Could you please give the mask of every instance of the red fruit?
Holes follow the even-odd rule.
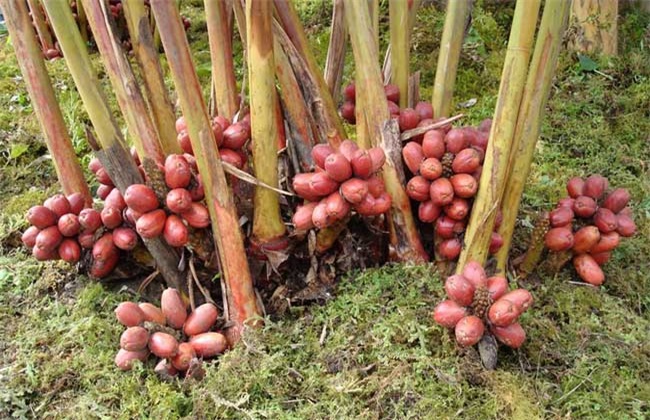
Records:
[[[424,159],[424,153],[422,153],[422,147],[417,142],[411,141],[406,144],[402,150],[402,157],[406,166],[412,174],[417,174],[420,169],[420,165]]]
[[[172,189],[177,188],[184,188],[188,186],[191,180],[192,175],[191,171],[191,167],[183,155],[170,154],[166,159],[164,168],[165,180],[168,187]],[[142,210],[143,212],[147,211]]]
[[[311,193],[313,195],[321,197],[326,196],[337,190],[340,184],[334,180],[325,172],[319,172],[313,174],[309,182]]]
[[[526,338],[526,334],[524,330],[519,323],[514,323],[510,325],[505,327],[492,326],[490,329],[492,333],[500,342],[509,347],[516,349],[522,345]]]
[[[590,197],[586,196],[581,196],[577,198],[576,197],[573,207],[574,214],[580,217],[586,218],[590,217],[595,213],[597,209],[597,205],[594,199]]]
[[[312,213],[312,223],[316,228],[321,229],[328,227],[332,223],[332,219],[329,215],[327,211],[327,202],[325,198],[317,204]]]
[[[192,203],[192,197],[190,193],[187,189],[183,188],[177,188],[169,191],[166,197],[166,204],[169,209],[173,212],[179,214],[190,210]]]
[[[132,209],[127,207],[123,212],[122,216],[124,221],[130,225],[131,227],[135,227],[135,225],[137,221],[142,215],[141,213],[137,212]]]
[[[568,181],[566,186],[568,194],[572,198],[576,198],[580,196],[584,195],[584,187],[585,183],[583,179],[579,177],[573,177]]]
[[[356,153],[359,149],[358,145],[354,142],[350,140],[346,139],[339,146],[339,153],[343,154],[348,161],[351,161]]]
[[[495,301],[499,299],[507,292],[508,288],[508,280],[504,277],[498,276],[494,276],[487,279],[487,288],[491,300]]]
[[[51,226],[41,230],[37,235],[35,241],[35,248],[38,248],[44,251],[53,251],[60,244],[63,239],[63,237],[56,226]]]
[[[122,213],[120,209],[113,207],[104,207],[101,212],[101,218],[103,225],[110,229],[113,229],[121,225],[123,221],[122,217]]]
[[[147,344],[149,340],[149,332],[144,328],[140,326],[134,326],[126,329],[122,334],[120,338],[120,347],[125,350],[130,351],[139,351],[147,348]]]
[[[592,253],[590,254],[596,263],[600,266],[604,265],[610,258],[611,256],[611,252],[601,252],[603,253],[598,253],[596,254]]]
[[[573,210],[569,207],[558,207],[549,213],[549,219],[551,227],[560,227],[570,225],[574,219],[574,215]]]
[[[145,318],[144,314],[137,304],[133,302],[127,301],[119,304],[115,310],[115,314],[118,322],[127,327],[132,327],[137,326],[143,323]]]
[[[173,357],[177,354],[178,350],[179,343],[172,335],[162,332],[156,332],[151,335],[149,339],[148,346],[149,350],[155,355],[162,358],[169,358]]]
[[[217,115],[213,120],[213,124],[216,124],[220,126],[222,132],[231,125],[231,123],[228,119],[221,115]]]
[[[462,198],[470,198],[475,196],[478,190],[478,182],[472,175],[466,174],[456,174],[451,177],[450,182],[451,182],[454,194]]]
[[[392,199],[390,195],[386,192],[385,192],[375,199],[374,215],[379,215],[385,213],[390,210],[392,203]]]
[[[123,371],[127,371],[132,369],[135,361],[144,362],[149,355],[149,351],[147,349],[133,352],[122,349],[120,349],[116,355],[115,359],[115,363],[118,368]]]
[[[49,209],[59,217],[63,216],[65,214],[71,213],[71,207],[69,202],[65,196],[61,194],[57,194],[45,200],[44,206]]]
[[[367,216],[372,216],[376,215],[375,211],[376,207],[376,201],[378,200],[368,193],[360,203],[355,204],[354,208],[360,215]]]
[[[110,258],[101,261],[99,260],[93,260],[91,266],[89,273],[91,277],[98,278],[103,278],[109,275],[113,270],[116,266],[119,261],[119,254],[113,254]]]
[[[100,160],[96,157],[92,157],[90,161],[88,166],[89,170],[95,174],[96,174],[98,170],[103,168],[103,165]]]
[[[620,235],[615,231],[613,232],[605,233],[601,234],[599,242],[590,249],[591,255],[608,252],[613,250],[619,245],[620,241]]]
[[[136,221],[136,230],[140,236],[146,239],[151,239],[160,236],[164,230],[165,222],[167,218],[165,211],[161,209],[157,209],[144,214]]]
[[[173,288],[166,288],[161,295],[161,309],[166,318],[168,325],[175,329],[181,329],[187,318],[187,313],[186,306],[178,290]]]
[[[78,235],[77,239],[82,248],[87,249],[91,249],[93,246],[95,242],[94,237],[94,232],[84,232],[86,231],[82,232]]]
[[[593,219],[594,225],[603,233],[607,233],[612,232],[616,230],[618,226],[617,220],[617,216],[610,210],[601,206],[596,212]]]
[[[138,237],[136,233],[133,229],[126,227],[120,227],[113,230],[112,234],[112,238],[113,242],[117,248],[127,251],[133,250],[136,246],[138,242]]]
[[[188,189],[189,192],[193,201],[199,201],[203,199],[204,197],[204,187],[201,178],[200,174],[198,175],[197,175],[194,183],[192,183]]]
[[[397,119],[399,117],[400,111],[399,105],[396,103],[391,101],[387,101],[387,105],[389,113],[391,118]]]
[[[62,216],[58,221],[57,226],[62,235],[66,237],[71,237],[77,235],[79,232],[81,227],[78,218],[78,216],[72,213],[69,213]]]
[[[250,126],[247,122],[238,122],[231,125],[223,131],[223,147],[230,149],[235,150],[242,148],[245,143],[250,137]]]
[[[528,309],[533,303],[533,298],[530,292],[524,289],[516,289],[505,294],[502,299],[510,301],[514,304],[516,309],[522,313]]]
[[[466,148],[457,153],[452,163],[452,168],[453,172],[458,174],[461,173],[471,174],[480,167],[480,156],[477,150],[473,148]]]
[[[427,223],[431,223],[435,221],[439,217],[441,213],[441,208],[433,204],[432,200],[428,200],[419,204],[418,211],[418,217],[420,221]]]
[[[367,179],[368,186],[368,193],[374,197],[375,199],[385,192],[385,185],[382,178],[378,176],[374,176]]]
[[[349,101],[354,102],[356,97],[356,91],[355,84],[351,83],[344,88],[343,95],[345,99]]]
[[[478,129],[479,131],[489,133],[491,129],[492,121],[492,119],[489,119],[489,118],[482,121],[481,122],[478,127]]]
[[[600,175],[592,175],[585,180],[583,193],[587,196],[592,198],[596,200],[602,197],[609,184],[608,179]]]
[[[346,101],[341,106],[339,109],[340,117],[350,124],[356,124],[355,106],[354,102]]]
[[[210,330],[217,320],[218,316],[218,311],[216,306],[210,303],[205,303],[195,308],[195,309],[187,318],[183,327],[183,331],[188,336],[192,336],[206,332]]]
[[[78,242],[73,239],[67,238],[62,241],[58,247],[58,254],[61,259],[69,263],[75,263],[79,261],[81,256],[81,248]]]
[[[112,233],[105,233],[94,243],[92,253],[93,259],[99,261],[106,261],[114,259],[115,256],[119,255],[119,251],[114,244],[112,237]]]
[[[40,231],[36,226],[31,226],[27,229],[26,229],[24,233],[22,234],[21,239],[24,245],[29,248],[33,248],[35,245],[36,238],[37,236]]]
[[[403,108],[400,112],[398,119],[399,127],[402,132],[416,128],[420,121],[420,117],[418,113],[414,109],[410,108]]]
[[[301,230],[308,230],[314,227],[312,221],[312,217],[313,211],[317,204],[316,202],[312,202],[301,206],[298,206],[293,216],[292,221],[296,229]]]
[[[105,168],[100,168],[95,174],[97,179],[100,184],[103,184],[109,186],[114,187],[114,184],[108,174]]]
[[[193,202],[191,206],[189,211],[181,213],[181,215],[186,222],[193,228],[207,228],[210,224],[210,217],[208,209],[202,204],[198,202]]]
[[[105,200],[108,196],[115,188],[114,186],[101,184],[98,188],[97,191],[97,197],[101,199],[101,200]]]
[[[217,147],[218,148],[222,147],[224,142],[224,138],[223,133],[224,129],[221,125],[220,123],[215,120],[214,119],[211,125],[213,133]]]
[[[609,194],[607,196],[602,203],[602,207],[610,210],[614,213],[618,213],[625,208],[628,203],[630,199],[630,194],[626,189],[622,188],[618,188],[613,191]]]
[[[325,163],[325,171],[330,178],[338,182],[342,182],[348,179],[352,176],[352,167],[349,160],[344,157],[341,153],[332,153],[326,158]]]
[[[182,116],[178,118],[175,123],[175,128],[177,132],[178,133],[179,133],[187,129],[187,125],[184,116]]]
[[[629,237],[633,236],[636,231],[636,227],[635,223],[631,217],[627,214],[619,213],[617,216],[617,231],[621,236],[625,237]]]
[[[177,140],[182,150],[186,153],[193,155],[193,149],[189,134],[187,131],[181,131],[177,136]]]
[[[335,152],[329,145],[325,144],[316,144],[312,149],[311,154],[314,164],[321,168],[321,169],[325,169],[325,161],[328,156]]]
[[[455,233],[454,228],[456,221],[452,219],[445,215],[441,215],[436,221],[435,231],[437,235],[444,239],[450,239],[454,237],[456,232]]]
[[[503,245],[504,241],[502,235],[496,232],[492,232],[491,237],[491,239],[489,247],[489,252],[490,254],[494,254],[498,252],[499,250]]]
[[[423,138],[422,145],[422,151],[425,157],[432,158],[441,159],[444,154],[446,150],[444,139],[445,136],[443,132],[439,130],[430,130],[425,133]]]
[[[171,360],[172,366],[179,371],[186,371],[190,366],[192,359],[196,357],[196,353],[194,349],[190,343],[185,342],[179,344],[178,351],[176,355]]]
[[[163,314],[161,309],[154,305],[150,303],[143,302],[138,304],[138,306],[144,314],[144,321],[150,322],[161,325],[166,325],[166,320],[165,315]]]
[[[491,305],[488,311],[488,320],[495,326],[505,327],[513,323],[521,314],[521,312],[515,304],[508,300],[504,296]]]
[[[189,239],[189,232],[187,228],[180,217],[176,215],[169,215],[166,220],[164,226],[163,235],[165,240],[170,246],[175,247],[180,247],[184,246],[188,243]]]
[[[107,196],[104,201],[104,207],[114,207],[120,211],[126,208],[126,203],[123,198],[118,188],[114,188]]]
[[[384,86],[384,90],[387,100],[392,102],[399,103],[400,93],[398,86],[397,86],[393,84],[388,84]]]
[[[429,201],[430,196],[429,192],[431,184],[428,180],[423,177],[418,175],[419,176],[415,176],[409,180],[406,186],[406,190],[407,194],[411,199],[422,202]]]
[[[420,174],[427,179],[432,181],[438,179],[442,175],[443,169],[442,165],[438,159],[434,158],[426,158],[420,165],[419,170]]]
[[[489,138],[489,134],[483,132],[477,131],[479,132],[475,132],[470,141],[471,146],[475,148],[479,151],[481,155],[484,156],[488,144]],[[484,161],[482,156],[481,161]]]
[[[40,261],[55,260],[59,257],[57,249],[48,250],[36,247],[35,246],[32,250],[32,255],[36,260]]]
[[[430,188],[430,197],[433,203],[438,206],[445,206],[449,204],[453,201],[454,195],[454,188],[450,180],[446,178],[439,178],[431,183]]]
[[[147,213],[159,208],[159,203],[155,193],[151,188],[143,184],[133,184],[126,189],[123,196],[127,206],[140,213]]]
[[[602,270],[598,264],[590,254],[582,254],[574,257],[572,261],[578,275],[586,282],[595,286],[599,286],[603,283],[605,278]]]
[[[355,178],[351,178],[343,183],[340,188],[340,193],[348,202],[352,204],[356,204],[362,201],[364,197],[368,194],[368,182],[361,179]]]
[[[372,173],[378,172],[383,166],[386,160],[386,156],[383,149],[380,147],[374,147],[367,150],[371,158],[372,162]]]
[[[57,223],[58,216],[52,211],[46,207],[41,205],[37,205],[30,208],[27,213],[26,218],[29,223],[39,229],[44,229]]]
[[[433,107],[430,103],[423,101],[421,101],[416,104],[415,109],[415,110],[418,114],[421,120],[428,119],[432,119],[433,117]]]
[[[575,199],[568,197],[566,197],[559,200],[557,206],[559,208],[563,207],[567,207],[571,209],[573,213],[573,206],[575,202]]]
[[[449,328],[454,328],[459,321],[464,317],[467,316],[467,310],[452,300],[445,300],[437,305],[434,311],[433,317],[435,322],[444,327]]]
[[[485,272],[481,264],[475,261],[468,261],[463,269],[462,276],[472,284],[474,288],[485,287],[487,284],[487,277]]]
[[[457,342],[464,347],[473,345],[479,342],[483,336],[485,328],[481,319],[473,315],[471,316],[467,316],[461,319],[455,326],[455,334]]]
[[[503,214],[501,210],[498,210],[495,218],[494,225],[494,230],[496,230],[501,226],[503,219]]]
[[[473,300],[475,290],[475,286],[467,279],[461,275],[452,275],[446,279],[444,287],[447,294],[452,300],[462,306],[470,306]]]
[[[451,203],[444,207],[445,214],[452,219],[459,221],[464,219],[468,214],[470,209],[469,204],[466,200],[462,198],[454,197]]]
[[[455,154],[460,152],[460,151],[469,147],[469,140],[462,129],[455,128],[452,129],[446,134],[445,139],[446,149],[447,151]]]
[[[350,211],[350,205],[343,197],[339,192],[334,192],[325,199],[326,203],[326,210],[328,215],[332,221],[341,219],[345,217]]]
[[[315,201],[314,198],[317,197],[312,190],[310,186],[311,179],[316,174],[312,173],[299,173],[294,176],[292,183],[293,190],[301,197],[310,201]]]
[[[70,212],[76,215],[78,215],[85,206],[85,199],[82,193],[74,193],[67,196],[67,199],[70,204],[70,208],[71,208]]]
[[[197,356],[206,358],[215,356],[224,352],[228,348],[228,344],[226,338],[223,334],[216,332],[207,332],[191,337],[189,342],[195,351]]]
[[[354,176],[358,178],[366,179],[372,175],[373,163],[369,153],[365,150],[359,149],[355,154],[353,158],[350,163],[351,163],[352,168]]]
[[[545,245],[549,250],[557,252],[567,250],[571,248],[574,243],[574,239],[573,234],[570,227],[559,227],[557,228],[553,228],[548,231],[545,236]]]

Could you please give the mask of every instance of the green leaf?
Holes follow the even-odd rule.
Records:
[[[12,159],[16,159],[23,155],[29,148],[29,146],[25,144],[21,143],[16,143],[12,145],[10,152],[10,156]]]
[[[598,64],[593,60],[587,56],[579,54],[578,56],[579,60],[580,68],[581,71],[587,71],[589,72],[594,71],[598,68]]]

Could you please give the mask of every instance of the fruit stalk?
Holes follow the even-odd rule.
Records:
[[[101,161],[109,176],[123,195],[130,185],[143,182],[142,178],[137,167],[126,146],[119,126],[114,118],[93,67],[86,47],[77,28],[70,9],[51,2],[44,2],[53,28],[64,54],[69,69],[97,135],[101,148],[96,154]],[[183,290],[182,274],[177,270],[179,258],[175,251],[164,243],[161,238],[143,240],[147,248],[156,261],[158,269],[169,286]],[[88,140],[95,149],[99,148],[89,135]]]
[[[228,330],[231,344],[237,342],[245,325],[260,325],[254,318],[258,318],[260,314],[244,246],[243,237],[233,196],[225,175],[202,93],[179,12],[172,3],[165,0],[152,0],[151,4],[158,26],[167,29],[161,32],[161,40],[167,56],[175,58],[169,61],[171,74],[178,93],[181,108],[186,119],[188,130],[203,183],[212,225],[213,234],[226,286],[226,296],[229,308],[229,315],[235,326]]]
[[[389,220],[391,256],[397,260],[426,261],[428,257],[422,245],[413,217],[409,199],[404,189],[404,178],[401,155],[401,144],[397,122],[390,117],[381,80],[381,74],[378,62],[378,50],[372,40],[373,35],[368,9],[364,2],[348,2],[346,6],[346,19],[354,54],[357,74],[363,75],[359,79],[361,83],[357,84],[357,106],[363,107],[368,119],[369,138],[374,140],[373,145],[381,146],[386,154],[386,161],[383,167],[383,176],[387,191],[392,198],[392,202]]]
[[[512,145],[505,191],[501,205],[503,220],[498,232],[503,238],[504,242],[497,254],[497,273],[505,273],[508,255],[511,244],[518,211],[524,187],[529,174],[545,108],[546,102],[550,93],[551,85],[561,47],[562,37],[568,21],[570,3],[562,0],[547,0],[545,6],[538,33],[535,47],[522,100]]]
[[[173,107],[166,88],[158,55],[158,51],[153,38],[153,30],[148,18],[144,4],[137,1],[126,1],[122,3],[131,43],[144,85],[145,97],[149,106],[150,113],[159,142],[165,155],[183,153],[178,143],[174,123],[176,119]]]
[[[60,184],[65,195],[69,195],[78,192],[83,194],[86,206],[92,206],[92,198],[70,138],[43,59],[43,55],[33,30],[27,9],[24,2],[16,2],[9,0],[2,0],[1,5],[6,19],[6,23],[21,71],[25,80],[35,113],[38,119],[45,137],[46,143],[50,152]]]
[[[340,94],[346,50],[347,32],[344,18],[345,10],[343,0],[334,0],[333,4],[328,51],[325,65],[324,76],[327,85],[334,101],[337,102]]]
[[[434,111],[434,118],[447,117],[451,111],[451,105],[455,82],[457,69],[464,36],[465,29],[471,5],[471,0],[456,0],[447,2],[444,28],[441,40],[435,77],[433,90],[432,103]]]
[[[222,1],[205,0],[204,2],[209,39],[212,69],[212,77],[218,114],[232,121],[239,107],[237,99],[237,89],[233,62],[232,39],[232,29],[228,22],[230,8],[228,2]]]
[[[465,235],[463,250],[459,258],[457,269],[461,271],[467,261],[475,261],[483,265],[486,260],[496,217],[505,187],[509,158],[526,78],[531,50],[540,4],[540,0],[517,1],[507,52],[504,64],[498,98],[494,114],[479,187]]]
[[[401,94],[399,104],[402,109],[408,107],[409,91],[409,66],[410,46],[409,41],[410,37],[409,24],[409,10],[407,2],[402,0],[389,0],[390,30],[391,68],[391,83],[397,85]]]

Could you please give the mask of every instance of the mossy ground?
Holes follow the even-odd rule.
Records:
[[[636,237],[624,241],[605,268],[606,284],[598,290],[569,283],[577,278],[570,267],[553,276],[541,274],[537,283],[529,284],[537,303],[522,319],[529,339],[520,351],[501,349],[498,370],[484,373],[470,357],[459,352],[447,332],[431,323],[430,312],[444,294],[439,276],[431,268],[398,265],[352,274],[342,280],[334,299],[321,306],[294,307],[284,319],[269,321],[263,331],[247,334],[243,345],[208,366],[204,382],[162,382],[152,374],[151,361],[129,373],[117,372],[112,363],[121,329],[113,319],[113,308],[123,299],[134,299],[128,291],[112,290],[71,273],[64,263],[37,263],[16,245],[25,209],[57,190],[55,177],[10,46],[3,40],[0,46],[0,160],[0,338],[0,417],[37,418],[482,418],[647,418],[650,411],[650,320],[650,220],[650,16],[628,11],[621,18],[621,55],[617,58],[596,60],[598,72],[583,70],[574,54],[563,53],[542,129],[542,136],[525,194],[517,236],[526,239],[534,212],[549,208],[562,194],[568,177],[602,172],[613,185],[629,188],[639,230]],[[463,110],[472,124],[492,115],[512,7],[476,3],[474,21],[466,40],[455,97],[458,104],[477,97],[477,105]],[[422,70],[422,97],[429,97],[442,19],[441,11],[429,6],[420,15],[414,37],[413,67]],[[88,159],[82,132],[86,117],[63,61],[48,64],[80,157]],[[300,2],[317,57],[322,61],[327,47],[327,1]],[[196,7],[187,7],[194,24],[189,34],[202,79],[207,86],[209,73],[205,26]]]

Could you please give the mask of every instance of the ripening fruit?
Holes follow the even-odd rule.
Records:
[[[471,283],[475,288],[484,287],[487,285],[487,277],[485,271],[480,263],[474,261],[470,261],[466,263],[462,273],[463,277]]]
[[[400,113],[398,119],[399,127],[402,132],[416,128],[420,121],[420,117],[418,113],[414,109],[410,108],[405,108],[400,110]]]
[[[147,213],[159,208],[159,203],[155,193],[151,188],[143,184],[133,184],[126,189],[124,195],[124,200],[129,207],[140,213]]]
[[[336,191],[340,184],[334,180],[325,172],[319,172],[313,174],[309,181],[309,186],[312,194],[321,197],[326,196]]]
[[[422,145],[422,151],[425,157],[430,158],[442,159],[443,155],[445,154],[446,148],[444,138],[444,133],[439,130],[430,130],[424,134]]]
[[[227,349],[228,345],[226,338],[223,334],[216,332],[207,332],[191,337],[189,342],[195,351],[197,356],[202,357],[212,357],[222,353]]]
[[[450,179],[452,186],[455,195],[462,198],[470,198],[475,196],[478,190],[478,182],[472,175],[466,174],[454,174]]]
[[[415,110],[418,114],[421,120],[430,119],[434,118],[433,117],[433,108],[432,104],[429,103],[424,101],[421,101],[416,104],[415,109]]]
[[[596,200],[601,198],[609,185],[607,178],[600,175],[593,175],[588,177],[585,181],[584,185],[583,194]]]
[[[71,207],[69,202],[65,196],[61,194],[57,194],[45,200],[44,206],[49,209],[59,217],[63,215],[71,212]]]
[[[516,320],[521,314],[521,312],[514,303],[502,297],[491,305],[488,311],[488,320],[494,325],[504,327],[509,325],[516,321]]]
[[[349,160],[344,156],[340,153],[332,153],[326,158],[325,163],[325,171],[330,178],[338,182],[342,182],[348,179],[352,176],[352,167]]]
[[[138,303],[138,307],[139,307],[143,313],[145,321],[150,322],[161,325],[166,325],[166,320],[165,315],[163,314],[161,309],[154,305],[146,302]]]
[[[476,316],[472,315],[463,318],[455,325],[455,336],[458,343],[464,347],[473,345],[479,342],[483,336],[485,328],[481,319]]]
[[[558,207],[549,213],[549,219],[551,227],[561,227],[569,225],[573,222],[574,216],[573,210],[569,207]]]
[[[79,244],[75,239],[67,238],[62,241],[58,247],[58,254],[61,259],[69,263],[73,264],[79,261],[81,256],[81,248]]]
[[[625,208],[628,203],[630,199],[630,194],[626,189],[622,188],[618,188],[611,192],[604,200],[601,206],[610,210],[615,214],[619,212]]]
[[[35,226],[31,226],[22,234],[21,239],[24,245],[29,248],[33,248],[35,245],[36,238],[38,234],[41,231]]]
[[[475,290],[475,286],[467,279],[461,275],[452,275],[446,279],[444,287],[448,296],[457,303],[462,306],[470,306],[473,300]]]
[[[446,134],[445,139],[446,149],[447,151],[455,154],[460,152],[460,151],[469,147],[469,142],[467,137],[462,129],[458,128],[453,128]]]
[[[143,363],[149,355],[149,351],[146,349],[138,351],[128,351],[121,348],[116,355],[115,359],[115,363],[117,367],[121,370],[126,371],[131,370],[135,361],[137,360]]]
[[[583,179],[579,177],[572,177],[567,183],[567,192],[571,198],[576,198],[584,194],[584,185],[585,183]]]
[[[479,168],[480,164],[481,158],[477,150],[473,148],[466,148],[457,153],[452,162],[452,168],[453,172],[458,174],[461,173],[471,174]]]
[[[632,218],[628,214],[619,213],[617,216],[617,231],[621,236],[625,237],[629,237],[633,236],[636,231],[636,225]]]
[[[60,244],[63,239],[63,237],[56,226],[50,226],[40,231],[37,235],[35,241],[35,248],[37,248],[46,251],[53,251]]]
[[[582,254],[574,257],[572,261],[578,275],[586,282],[595,286],[599,286],[603,283],[605,278],[602,270],[598,264],[590,254]]]
[[[243,121],[232,124],[223,131],[223,140],[222,147],[234,150],[241,149],[244,145],[246,141],[250,138],[250,125],[246,122]]]
[[[322,169],[325,169],[325,161],[328,156],[335,152],[329,145],[325,144],[317,144],[312,148],[311,155],[315,165],[316,165]]]
[[[440,215],[442,210],[441,208],[433,204],[432,200],[428,200],[419,204],[418,209],[418,218],[423,222],[427,223],[431,223],[435,221]]]
[[[181,329],[187,318],[187,313],[186,306],[178,290],[173,288],[169,288],[164,290],[161,296],[161,309],[167,320],[167,324],[173,328],[177,329]]]
[[[600,238],[600,233],[597,227],[592,225],[588,225],[581,228],[574,234],[574,240],[573,251],[578,254],[582,253],[587,252],[599,242]]]
[[[454,220],[459,221],[465,219],[469,212],[470,208],[468,201],[462,198],[454,197],[451,203],[444,207],[444,211],[447,216]]]
[[[194,349],[190,343],[185,342],[179,344],[177,354],[171,360],[172,366],[176,369],[180,371],[184,371],[188,369],[190,365],[193,358],[196,357],[196,353]]]
[[[607,233],[612,232],[616,230],[618,226],[617,216],[610,210],[601,206],[596,212],[593,219],[594,225],[603,233]]]
[[[149,339],[148,346],[149,350],[155,355],[162,358],[169,358],[173,357],[177,354],[179,345],[177,340],[172,335],[162,332],[156,332],[151,335]]]
[[[356,204],[362,201],[364,197],[368,194],[368,182],[361,179],[356,178],[352,178],[342,183],[340,189],[340,193],[346,200],[352,204]]]
[[[165,240],[170,246],[175,247],[180,247],[184,246],[188,243],[189,239],[189,232],[187,228],[180,217],[176,215],[169,215],[166,220],[164,226],[163,235]]]
[[[373,165],[372,159],[368,151],[360,149],[354,155],[350,162],[351,164],[354,176],[358,178],[365,179],[372,175]]]
[[[430,182],[423,177],[418,175],[419,176],[415,176],[409,180],[406,186],[406,191],[409,197],[414,200],[422,202],[430,200]]]
[[[430,183],[430,187],[429,194],[431,199],[434,204],[438,206],[445,206],[451,203],[454,197],[454,189],[452,184],[450,180],[446,178],[439,178]]]
[[[548,231],[545,236],[545,245],[549,250],[557,252],[562,251],[568,250],[572,247],[574,243],[574,239],[573,234],[570,228],[566,227],[559,227],[557,228],[553,228]]]
[[[506,327],[491,326],[490,330],[499,341],[509,347],[516,349],[520,347],[524,342],[526,338],[526,334],[524,330],[519,323],[516,322]]]
[[[141,237],[147,239],[151,239],[160,236],[163,232],[167,216],[164,210],[160,209],[157,209],[144,214],[136,221],[136,230]]]
[[[119,304],[115,310],[115,314],[118,321],[124,326],[129,327],[137,326],[143,323],[145,319],[144,314],[137,304],[133,302],[127,301]]]
[[[147,344],[149,340],[149,335],[148,331],[144,328],[140,326],[134,326],[126,329],[122,334],[120,338],[120,347],[125,350],[130,351],[139,351],[147,348]]]
[[[434,311],[433,317],[435,322],[444,327],[449,328],[454,328],[458,321],[467,315],[467,310],[452,300],[445,300],[437,305]]]
[[[169,188],[173,189],[178,188],[184,188],[188,186],[191,180],[192,174],[190,165],[183,155],[170,154],[165,161],[164,170],[165,182]]]
[[[490,297],[493,302],[497,300],[505,294],[508,289],[508,280],[504,277],[498,276],[494,276],[487,279],[487,289]]]
[[[439,178],[443,172],[443,167],[441,163],[438,159],[434,158],[426,158],[420,165],[419,169],[420,175],[427,179],[432,181]]]
[[[60,217],[57,224],[58,229],[64,237],[72,237],[78,234],[81,228],[78,218],[78,216],[72,213],[68,213]]]
[[[189,211],[181,213],[182,218],[187,221],[190,226],[194,228],[207,228],[210,224],[210,217],[208,209],[202,204],[198,202],[193,202],[191,206]]]
[[[297,207],[296,211],[293,216],[292,221],[296,229],[301,230],[308,230],[314,227],[312,220],[312,216],[314,209],[318,203],[316,202],[311,202],[304,205]]]
[[[195,308],[195,309],[187,318],[183,327],[184,333],[188,336],[192,336],[206,332],[210,330],[218,318],[218,311],[216,306],[210,303],[205,303]]]
[[[191,194],[187,189],[183,188],[177,188],[169,191],[166,197],[166,204],[170,211],[179,214],[190,210],[192,203],[192,198]]]
[[[599,242],[590,249],[590,252],[592,255],[611,251],[615,249],[619,245],[620,241],[620,235],[615,231],[613,232],[605,233],[601,234]]]
[[[41,205],[37,205],[30,208],[28,211],[26,218],[29,223],[30,224],[37,227],[39,229],[44,229],[55,224],[58,218],[56,214],[52,211],[46,207]]]

